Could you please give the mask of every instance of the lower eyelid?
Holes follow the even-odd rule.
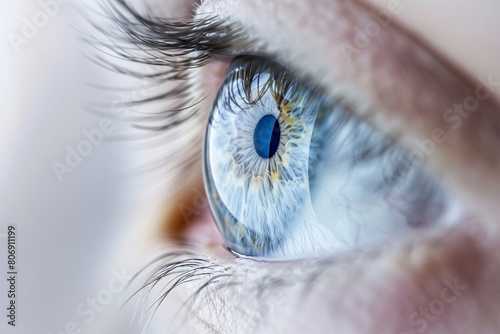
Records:
[[[396,332],[415,329],[409,322],[409,317],[414,313],[418,314],[423,307],[429,309],[430,304],[442,299],[442,294],[445,289],[445,312],[430,323],[429,326],[445,326],[448,332],[477,332],[479,323],[468,323],[472,328],[454,327],[463,325],[450,318],[458,314],[469,314],[473,310],[481,309],[481,305],[495,305],[496,280],[499,270],[490,264],[498,262],[498,246],[489,249],[482,243],[484,230],[472,224],[467,224],[449,234],[422,241],[389,246],[381,250],[374,256],[362,253],[315,261],[279,263],[266,263],[244,260],[236,261],[225,258],[220,248],[206,247],[204,256],[214,265],[224,267],[225,274],[214,284],[215,289],[202,289],[196,298],[198,303],[193,306],[192,321],[201,320],[208,326],[223,333],[233,333],[246,326],[254,328],[278,328],[284,331],[292,331],[303,325],[310,330],[317,326],[323,330],[327,326],[335,326],[346,331],[361,333],[371,333],[375,327],[381,331]],[[187,285],[183,295],[187,298],[213,276],[208,275],[192,286]],[[213,317],[213,306],[219,309],[221,317]],[[260,322],[255,323],[249,315],[259,314]],[[238,325],[224,321],[224,319],[239,319]],[[300,314],[284,322],[284,317]],[[259,312],[271,306],[267,312]],[[492,242],[490,246],[499,244]]]

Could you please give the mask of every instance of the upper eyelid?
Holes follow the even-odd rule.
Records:
[[[252,38],[254,44],[259,46],[260,50],[254,52],[268,58],[272,58],[277,61],[282,61],[297,70],[299,75],[305,75],[311,78],[315,78],[317,83],[322,87],[326,86],[335,92],[335,90],[344,90],[343,93],[352,97],[355,92],[351,91],[353,87],[347,87],[354,79],[345,77],[344,72],[333,76],[323,75],[318,75],[325,69],[313,63],[307,63],[310,59],[303,50],[312,45],[305,39],[297,38],[289,33],[277,34],[278,43],[273,43],[273,34],[262,33],[259,29],[259,25],[246,23],[244,18],[252,19],[259,15],[251,15],[255,13],[274,12],[263,6],[259,6],[260,0],[254,1],[250,7],[254,9],[254,13],[249,13],[243,14],[241,9],[236,4],[242,5],[238,1],[232,2],[230,7],[225,1],[208,1],[204,2],[198,11],[198,16],[203,17],[206,10],[211,13],[218,13],[218,19],[222,21],[230,22],[234,21],[241,25],[241,29],[245,29]],[[436,55],[428,50],[425,46],[415,42],[412,37],[408,36],[397,27],[392,26],[388,29],[391,33],[391,37],[395,38],[392,47],[385,51],[384,56],[390,58],[396,55],[402,57],[407,55],[410,61],[419,61],[421,66],[423,62],[430,66],[435,65],[441,65],[440,72],[449,72],[445,74],[452,74],[463,83],[467,86],[471,83],[463,77],[449,70],[449,64],[441,59],[436,59]],[[357,23],[360,24],[364,23],[362,16],[368,10],[362,6],[358,6],[356,1],[340,0],[331,2],[338,4],[342,3],[343,9],[349,7],[346,13],[341,11],[332,15],[342,21],[353,26]],[[362,64],[362,61],[370,61],[375,60],[370,56],[358,61],[354,56],[346,63],[346,59],[338,58],[340,52],[330,52],[327,56],[330,63],[337,63],[334,67],[340,72],[346,68],[350,70]],[[342,23],[329,30],[329,35],[337,36],[334,39],[339,43],[326,43],[332,46],[325,50],[329,51],[333,48],[338,49],[341,43],[349,42],[355,44],[353,41],[355,36],[345,33],[346,28],[340,29],[332,29],[335,28],[342,28]],[[233,51],[236,55],[241,54],[250,54],[244,49],[240,49],[236,46]],[[272,26],[276,30],[286,31],[286,28],[280,29],[278,22],[273,24],[263,24],[267,27]],[[371,68],[368,66],[364,69],[364,73],[357,73],[357,79],[363,79],[360,77],[369,73]],[[321,22],[327,16],[323,14],[323,18],[313,15],[309,15],[313,20]],[[360,49],[366,54],[372,54],[370,44],[364,49]],[[364,93],[366,90],[358,88],[357,93]],[[312,23],[308,25],[304,25],[305,28],[309,28],[315,24]],[[410,50],[418,54],[416,55],[409,55]],[[409,42],[399,49],[397,48],[405,42]],[[317,4],[322,1],[316,1],[316,7],[322,7]],[[268,20],[262,19],[268,23],[274,20]],[[274,6],[275,7],[279,6],[279,1]],[[396,52],[389,53],[396,48]],[[329,39],[322,42],[331,42]],[[395,63],[399,60],[394,57]],[[307,16],[305,12],[301,17]],[[377,42],[377,37],[372,40]],[[317,31],[319,35],[323,31]],[[285,39],[285,41],[279,41],[279,39]],[[317,10],[316,15],[321,11]],[[357,10],[352,10],[355,6]],[[286,22],[282,20],[280,23]],[[416,59],[419,57],[423,59]],[[337,86],[332,88],[333,85]]]

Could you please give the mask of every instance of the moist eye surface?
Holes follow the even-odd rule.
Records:
[[[269,60],[257,58],[239,60],[222,84],[213,105],[207,126],[204,153],[204,173],[207,192],[212,212],[228,247],[239,254],[250,256],[287,259],[325,255],[387,240],[427,227],[454,223],[457,215],[457,206],[434,176],[410,159],[408,154],[364,121],[354,116],[348,107],[332,99],[312,84],[297,79],[289,69]]]

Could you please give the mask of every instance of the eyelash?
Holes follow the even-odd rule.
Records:
[[[97,23],[88,18],[90,24],[94,27],[98,37],[88,36],[85,39],[102,53],[131,63],[137,63],[150,66],[154,69],[153,73],[143,73],[131,70],[128,66],[119,65],[106,59],[100,54],[94,55],[92,60],[106,69],[121,74],[143,80],[150,83],[152,89],[167,82],[175,82],[174,88],[170,88],[156,95],[139,100],[127,101],[129,106],[149,103],[161,100],[176,99],[180,101],[171,108],[158,113],[156,119],[164,119],[163,125],[146,125],[152,117],[140,119],[135,126],[158,131],[164,131],[181,124],[197,113],[200,99],[185,94],[193,89],[192,84],[189,79],[192,69],[204,67],[214,55],[221,56],[227,56],[230,48],[243,40],[238,30],[225,25],[210,18],[202,19],[189,19],[177,22],[157,18],[147,13],[143,15],[139,13],[124,0],[104,0],[103,5],[109,22]]]
[[[265,316],[270,316],[266,311],[276,299],[283,297],[283,288],[288,290],[296,285],[301,287],[300,293],[306,293],[322,277],[331,277],[342,273],[344,266],[352,267],[354,263],[361,263],[365,261],[372,261],[391,250],[390,245],[382,245],[322,259],[293,261],[273,261],[267,266],[253,259],[244,258],[236,259],[235,263],[223,263],[202,253],[199,249],[177,243],[175,247],[183,250],[178,250],[164,253],[151,261],[134,275],[130,281],[129,288],[139,282],[140,286],[133,292],[123,304],[123,308],[134,300],[138,301],[139,305],[132,305],[139,314],[139,322],[145,318],[143,332],[146,332],[151,321],[163,302],[178,288],[187,283],[197,284],[185,299],[173,318],[174,322],[170,324],[170,328],[187,323],[185,319],[191,316],[199,317],[200,308],[207,307],[206,294],[210,299],[210,305],[217,300],[223,305],[227,298],[234,298],[231,293],[254,303],[248,307],[260,312],[260,317],[250,317],[248,321],[265,321]],[[245,290],[244,296],[226,288],[236,289],[243,286]],[[225,326],[223,320],[221,326]]]
[[[202,285],[186,299],[182,307],[177,311],[180,312],[186,307],[186,316],[193,310],[197,298],[202,291],[215,283],[217,279],[224,277],[230,277],[226,268],[219,264],[213,263],[208,259],[192,250],[167,252],[153,260],[136,274],[132,278],[129,284],[139,281],[144,282],[125,302],[124,306],[136,297],[142,301],[147,301],[150,295],[159,283],[165,283],[159,294],[150,305],[144,305],[148,307],[146,312],[153,310],[146,323],[144,330],[146,330],[149,323],[165,299],[178,287],[189,282],[203,281]],[[143,273],[147,275],[145,279],[140,279]]]
[[[141,14],[125,0],[101,0],[101,9],[104,13],[104,21],[97,21],[87,16],[87,20],[91,26],[93,34],[85,36],[84,40],[96,48],[98,52],[91,56],[91,60],[109,71],[140,80],[147,96],[139,99],[126,99],[118,105],[132,112],[132,107],[144,107],[148,113],[133,111],[136,117],[128,117],[133,127],[168,136],[174,136],[178,140],[182,140],[190,135],[189,131],[177,131],[185,124],[199,118],[202,99],[192,78],[194,69],[205,66],[215,57],[232,58],[234,48],[243,49],[250,43],[239,28],[222,23],[210,17],[186,19],[181,21],[166,20],[155,16],[151,10]],[[145,167],[149,170],[155,170],[160,166],[164,167],[168,174],[173,174],[181,171],[193,161],[200,159],[200,152],[193,150],[194,154],[185,154],[185,148],[176,148],[170,153],[177,158],[155,162]],[[115,117],[108,111],[117,105],[104,105],[105,110],[93,108],[91,112],[108,117]],[[136,71],[131,69],[133,64],[140,64],[147,67],[148,71]],[[166,101],[170,108],[165,109]]]

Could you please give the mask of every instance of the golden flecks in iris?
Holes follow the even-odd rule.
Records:
[[[293,103],[290,101],[284,98],[283,97],[282,102],[280,108],[281,112],[286,114],[289,115],[293,107]]]
[[[252,183],[256,185],[259,185],[261,183],[262,179],[260,176],[254,176],[256,175],[252,176]]]
[[[280,116],[285,122],[288,126],[292,126],[294,122],[293,118],[291,116],[291,111],[293,108],[293,103],[287,99],[285,98],[280,94],[273,92],[273,96],[275,100],[277,107],[280,112]]]
[[[279,171],[273,171],[275,172],[271,172],[271,182],[274,182],[280,179],[281,177],[281,175]]]

